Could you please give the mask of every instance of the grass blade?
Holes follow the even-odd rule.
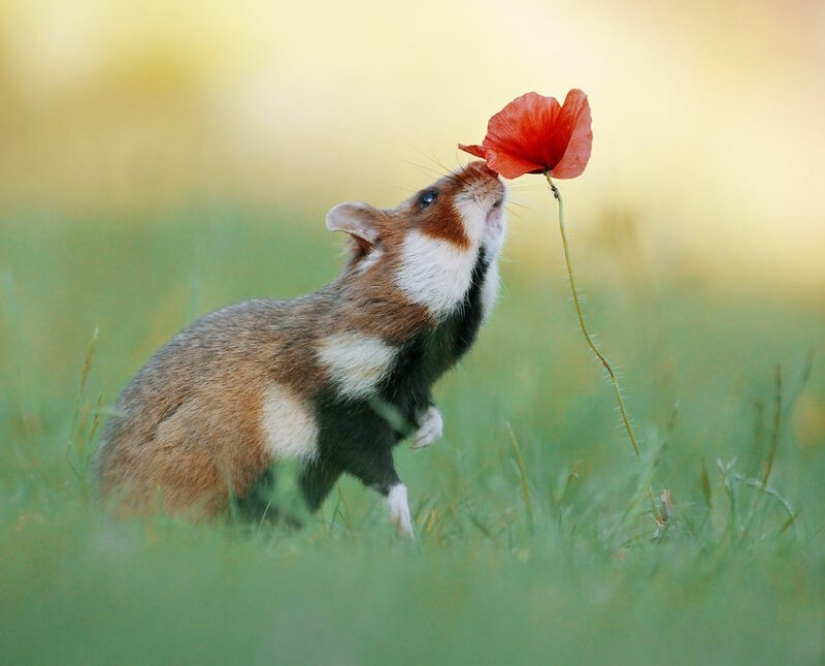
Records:
[[[523,459],[517,439],[510,423],[508,421],[507,428],[508,426],[509,439],[513,450],[518,471],[522,498],[527,519],[528,529],[532,535],[534,532],[534,517],[527,474]]]

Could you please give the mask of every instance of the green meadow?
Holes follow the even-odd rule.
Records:
[[[610,278],[591,272],[584,245],[572,244],[589,323],[618,369],[642,454],[637,459],[621,425],[610,385],[584,344],[559,263],[560,245],[548,245],[549,267],[542,270],[510,258],[502,264],[504,287],[498,307],[470,356],[435,388],[445,422],[445,437],[425,451],[396,450],[398,471],[408,486],[419,541],[410,544],[392,533],[379,497],[346,478],[304,529],[232,522],[194,526],[165,517],[117,522],[98,507],[87,469],[101,426],[123,386],[159,345],[196,317],[232,301],[261,296],[290,298],[332,280],[341,263],[341,239],[325,233],[321,220],[283,220],[269,211],[203,204],[165,214],[70,216],[45,210],[0,218],[0,664],[821,664],[825,658],[825,310],[821,293],[788,292],[682,276],[656,276],[630,269],[633,253],[619,254]],[[289,496],[289,476],[278,493]]]

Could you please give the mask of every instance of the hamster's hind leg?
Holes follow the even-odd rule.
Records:
[[[399,481],[389,489],[385,496],[391,520],[397,531],[410,539],[415,540],[415,536],[408,502],[407,489],[405,485]]]
[[[374,489],[384,497],[389,513],[391,522],[399,533],[414,540],[415,536],[408,502],[407,489],[400,479],[395,469],[392,454],[391,448],[388,444],[386,447],[379,446],[359,449],[350,452],[347,463],[346,471],[360,479],[364,485]]]
[[[312,512],[318,510],[325,499],[342,473],[341,469],[328,461],[314,460],[307,463],[302,470],[299,483],[308,508]]]

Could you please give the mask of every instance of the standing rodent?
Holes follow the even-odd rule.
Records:
[[[444,177],[393,209],[379,209],[364,203],[342,203],[327,213],[326,228],[351,235],[351,256],[339,277],[321,290],[291,301],[253,300],[232,305],[199,319],[160,349],[126,386],[104,430],[94,463],[102,497],[122,510],[144,513],[156,511],[209,518],[227,510],[234,500],[261,517],[267,512],[267,489],[275,462],[290,458],[300,460],[300,487],[310,510],[317,509],[343,472],[354,476],[386,497],[392,521],[401,533],[414,537],[406,490],[394,468],[392,448],[411,435],[413,448],[426,447],[442,435],[442,420],[431,395],[431,385],[466,353],[495,301],[498,285],[497,258],[503,242],[505,186],[497,175],[478,160]]]

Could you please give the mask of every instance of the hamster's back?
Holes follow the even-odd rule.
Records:
[[[309,352],[316,330],[318,315],[328,309],[324,291],[292,301],[255,300],[232,305],[199,319],[160,349],[143,367],[124,390],[104,430],[94,464],[102,497],[122,504],[131,511],[176,513],[189,510],[196,515],[212,516],[225,510],[231,494],[242,496],[274,460],[263,427],[266,392],[275,385],[288,392],[286,404],[300,405],[304,397],[316,390],[317,374],[311,366],[313,355]],[[290,418],[289,409],[283,416]]]

